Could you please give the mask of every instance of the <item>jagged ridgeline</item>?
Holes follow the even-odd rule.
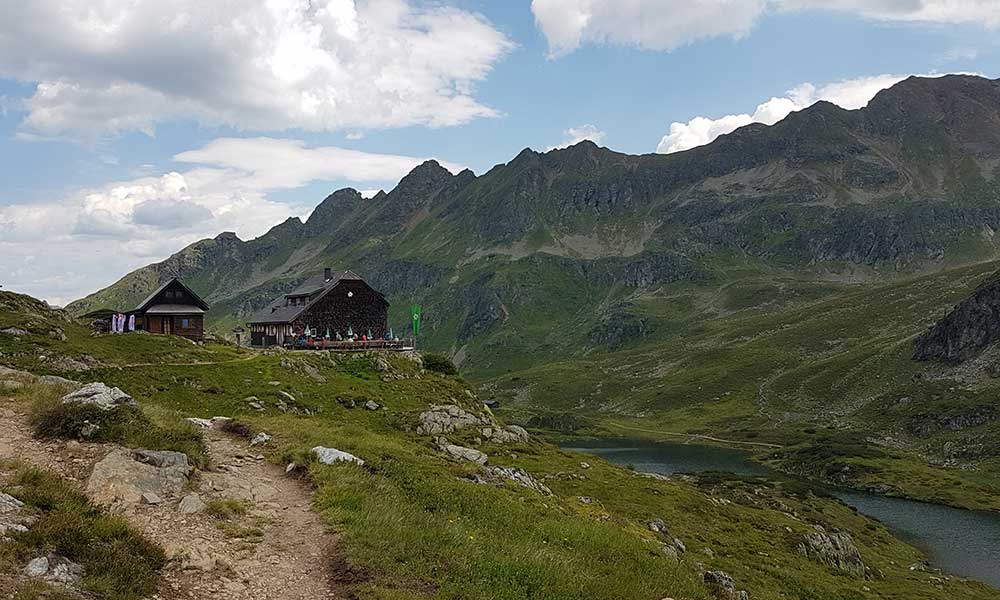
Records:
[[[365,200],[355,189],[340,190],[323,200],[305,223],[291,218],[257,239],[242,241],[230,232],[191,245],[163,262],[137,270],[110,287],[70,305],[72,312],[133,304],[168,277],[180,276],[212,305],[208,326],[224,331],[325,266],[358,271],[393,302],[390,323],[402,328],[410,303],[424,305],[426,344],[455,353],[466,369],[486,374],[593,349],[617,349],[669,326],[672,318],[647,302],[667,290],[716,287],[737,278],[788,276],[834,281],[883,279],[977,262],[998,256],[994,236],[1000,221],[1000,82],[967,75],[910,79],[878,94],[865,109],[849,111],[822,101],[771,126],[752,124],[703,147],[671,155],[627,156],[587,142],[542,154],[529,150],[479,176],[467,170],[454,175],[432,160],[418,167],[390,191]]]

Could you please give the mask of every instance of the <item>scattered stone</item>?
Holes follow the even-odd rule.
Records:
[[[57,329],[48,332],[48,337],[61,341],[66,341],[67,339],[66,335],[62,330],[57,328]]]
[[[256,434],[250,442],[250,446],[264,445],[273,439],[271,435],[261,432]]]
[[[249,402],[248,405],[255,410],[260,411],[264,411],[265,409],[263,405],[259,402]]]
[[[200,496],[194,492],[183,497],[181,501],[178,503],[177,510],[182,514],[195,514],[203,512],[207,509],[207,504],[203,502]]]
[[[586,496],[581,496],[577,499],[583,504],[589,505],[594,503],[594,499],[592,497]]]
[[[152,492],[146,492],[141,495],[141,499],[142,503],[150,505],[160,505],[163,501],[158,495]]]
[[[332,448],[317,446],[310,451],[315,455],[320,463],[326,465],[332,465],[338,462],[353,462],[362,466],[366,463],[361,459],[351,454]]]
[[[204,429],[212,429],[212,421],[209,419],[199,418],[195,418],[191,417],[184,420],[199,428]]]
[[[865,576],[866,568],[859,551],[855,545],[851,536],[845,532],[839,532],[827,533],[819,527],[817,531],[806,534],[797,547],[799,553],[821,563],[833,568],[842,573],[855,577],[861,577]]]
[[[364,407],[365,409],[373,411],[381,409],[380,405],[372,400],[368,400],[365,404]]]
[[[136,401],[130,396],[116,387],[109,387],[103,383],[95,382],[86,385],[62,397],[62,404],[77,403],[96,406],[102,410],[109,411],[124,405],[137,406]]]
[[[27,527],[21,524],[5,521],[0,520],[0,539],[4,538],[6,533],[11,532],[24,533],[28,531]]]
[[[280,381],[270,381],[269,380],[268,385],[274,386],[278,386],[282,385]]]
[[[17,328],[13,327],[11,327],[0,330],[0,333],[16,337],[21,337],[29,334],[28,332],[22,329]]]
[[[338,397],[336,400],[337,403],[346,408],[351,409],[355,408],[357,404],[354,398],[348,397]]]
[[[49,561],[47,557],[39,557],[30,561],[24,569],[24,573],[29,577],[40,578],[45,576],[49,570]]]
[[[587,469],[591,468],[591,465],[587,462],[582,462],[581,461],[580,466],[583,469]]]
[[[16,381],[10,380],[4,380],[0,382],[0,391],[16,391],[24,387],[24,383]]]

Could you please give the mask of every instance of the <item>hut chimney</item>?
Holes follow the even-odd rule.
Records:
[[[324,268],[324,280],[325,282],[329,282],[332,278],[332,269],[328,267]]]

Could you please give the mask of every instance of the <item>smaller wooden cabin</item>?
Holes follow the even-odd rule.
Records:
[[[204,339],[204,315],[210,308],[201,298],[177,278],[172,278],[151,294],[133,310],[126,314],[136,316],[136,328],[155,334],[176,335],[198,341]]]
[[[358,275],[352,271],[335,272],[327,267],[322,275],[308,279],[296,288],[254,315],[248,323],[250,330],[252,346],[261,347],[291,345],[308,332],[312,336],[329,340],[346,339],[351,331],[359,338],[370,333],[374,339],[381,339],[388,331],[387,320],[388,302],[383,295],[368,284]]]

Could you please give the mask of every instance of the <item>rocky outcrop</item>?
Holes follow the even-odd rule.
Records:
[[[416,430],[419,435],[432,435],[436,436],[474,429],[483,438],[494,443],[503,443],[526,442],[529,438],[529,434],[524,428],[515,425],[503,426],[487,410],[477,415],[454,404],[448,405],[432,405],[429,410],[422,413],[419,418],[420,422]]]
[[[919,361],[939,360],[953,362],[962,361],[975,355],[990,345],[1000,340],[1000,273],[996,273],[983,283],[967,298],[954,307],[950,313],[914,341],[913,358]]]
[[[62,404],[69,404],[74,403],[95,406],[101,410],[110,411],[122,406],[138,406],[135,400],[117,387],[109,387],[103,383],[95,382],[86,385],[62,397]]]
[[[604,316],[601,320],[589,333],[590,342],[595,345],[605,347],[610,350],[617,350],[630,343],[639,341],[647,336],[652,332],[652,328],[647,319],[639,317],[629,312],[626,307],[617,307]]]
[[[647,524],[648,529],[653,532],[658,534],[661,539],[661,547],[664,553],[675,558],[686,552],[686,547],[681,539],[673,536],[669,531],[665,523],[662,519],[657,518]]]
[[[312,453],[321,464],[328,465],[332,465],[341,462],[348,462],[363,466],[365,461],[352,454],[337,449],[318,446],[311,449]]]
[[[510,481],[522,487],[546,496],[552,495],[551,490],[528,473],[522,469],[514,467],[508,467],[490,466],[485,468],[482,473],[474,474],[471,478],[472,480],[482,484],[502,485],[505,482]]]
[[[717,600],[749,600],[749,593],[744,590],[737,590],[734,579],[724,571],[708,571],[703,574],[703,579],[710,591]]]
[[[850,534],[843,532],[833,532],[829,533],[818,527],[817,531],[806,534],[796,548],[799,553],[847,575],[854,577],[865,577],[866,567],[858,550]]]
[[[176,452],[142,450],[130,451],[119,449],[113,451],[95,465],[92,473],[87,482],[86,491],[89,498],[97,504],[109,505],[118,503],[135,504],[142,502],[144,495],[149,494],[161,499],[179,496],[185,490],[191,470],[186,455]],[[153,497],[147,497],[146,503]]]
[[[905,424],[907,431],[918,436],[928,436],[943,431],[958,431],[981,426],[994,421],[997,417],[997,410],[993,405],[985,404],[963,408],[957,411],[941,414],[920,414],[910,417]]]
[[[74,587],[79,584],[85,572],[84,567],[65,558],[54,555],[48,555],[32,559],[25,567],[23,572],[29,577],[68,587]]]

